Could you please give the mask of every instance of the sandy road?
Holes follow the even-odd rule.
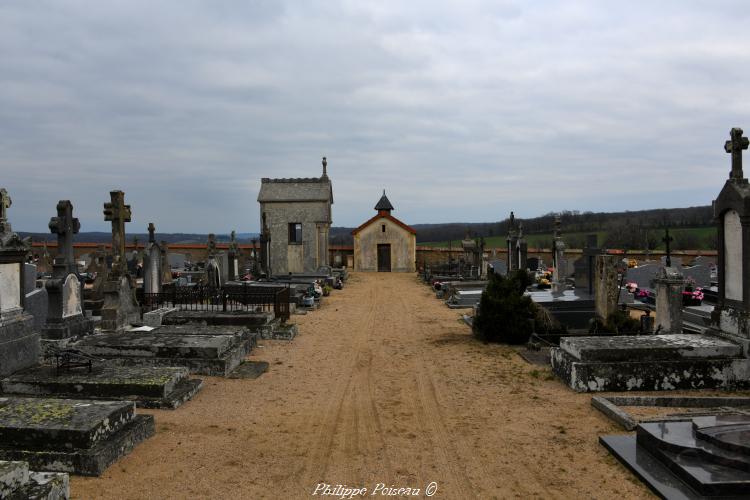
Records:
[[[250,358],[271,362],[271,371],[256,380],[228,380],[208,377],[204,391],[178,411],[150,411],[157,419],[157,434],[98,478],[73,478],[72,493],[77,498],[309,498],[319,482],[368,488],[368,495],[378,485],[424,489],[433,480],[438,488],[434,498],[648,498],[650,494],[597,444],[598,435],[619,431],[589,406],[590,396],[572,393],[549,375],[549,370],[528,365],[508,347],[484,345],[474,340],[456,312],[448,309],[411,275],[387,274],[355,274],[343,292],[334,292],[321,310],[305,316],[294,316],[302,334],[292,342],[266,341]]]

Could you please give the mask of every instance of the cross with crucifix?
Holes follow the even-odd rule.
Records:
[[[665,230],[665,236],[662,240],[666,246],[666,267],[671,267],[671,249],[670,245],[673,239],[669,234],[668,227]]]
[[[730,132],[730,140],[726,142],[724,148],[727,153],[731,153],[732,157],[732,169],[730,173],[730,180],[742,180],[744,177],[742,165],[742,150],[748,149],[750,142],[747,137],[743,137],[743,130],[740,128],[732,128]]]
[[[155,243],[155,226],[151,221],[148,225],[149,241],[149,243]]]
[[[51,232],[57,235],[58,247],[58,255],[54,261],[55,267],[65,270],[65,274],[76,271],[73,247],[73,235],[78,233],[80,228],[79,220],[72,215],[73,207],[72,203],[68,200],[60,200],[57,205],[57,216],[51,218],[48,226]]]
[[[112,225],[112,249],[113,257],[112,270],[113,274],[118,274],[123,275],[127,274],[127,268],[125,260],[125,223],[131,221],[131,210],[130,206],[124,203],[124,193],[118,190],[110,192],[111,202],[104,204],[104,211],[105,221],[110,221]]]

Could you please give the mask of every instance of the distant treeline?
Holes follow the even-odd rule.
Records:
[[[680,229],[713,227],[713,214],[711,205],[696,207],[616,212],[583,212],[566,210],[558,213],[561,217],[561,227],[567,246],[571,248],[583,248],[586,233],[600,233],[599,245],[608,248],[652,249],[662,246],[664,228],[676,229],[672,248],[684,249],[715,248],[716,244],[712,231],[681,231]],[[417,232],[417,243],[454,241],[463,239],[467,233],[472,237],[497,238],[507,235],[509,218],[497,222],[425,224],[412,225]],[[521,214],[515,214],[516,220],[522,223],[524,234],[528,235],[553,233],[556,213],[551,212],[536,218],[523,218]],[[351,228],[336,227],[331,230],[333,244],[352,244]]]

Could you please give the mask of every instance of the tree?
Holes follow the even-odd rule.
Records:
[[[487,288],[482,294],[478,313],[474,320],[474,331],[478,338],[486,342],[514,344],[523,344],[528,341],[533,330],[533,322],[536,312],[536,307],[530,297],[524,295],[527,286],[531,285],[531,279],[525,270],[520,270],[506,277],[496,274],[491,275]]]

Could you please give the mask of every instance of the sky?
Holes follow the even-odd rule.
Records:
[[[101,212],[110,190],[122,189],[133,212],[128,232],[145,232],[149,221],[161,232],[257,232],[259,224],[257,196],[261,177],[310,177],[322,175],[321,157],[326,156],[334,191],[333,226],[356,226],[369,218],[384,188],[395,208],[394,215],[408,224],[499,221],[513,210],[520,219],[559,210],[614,211],[706,205],[719,193],[731,166],[723,147],[731,127],[750,127],[750,10],[743,1],[595,1],[285,0],[107,0],[3,0],[0,4],[0,182],[14,201],[8,213],[15,230],[44,232],[59,199],[70,199],[83,231],[109,230]]]

